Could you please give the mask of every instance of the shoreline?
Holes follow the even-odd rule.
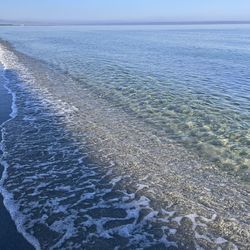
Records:
[[[216,234],[209,235],[216,245],[218,240],[218,242],[226,243],[228,238],[226,233],[231,227],[231,223],[223,219],[229,216],[224,212],[227,212],[235,217],[240,219],[239,226],[239,230],[244,230],[244,222],[234,211],[225,211],[219,202],[222,194],[225,194],[225,202],[232,202],[239,194],[243,201],[244,195],[239,186],[229,179],[222,173],[211,175],[211,169],[217,172],[210,164],[208,165],[202,161],[201,162],[189,155],[187,151],[177,145],[171,145],[171,149],[164,141],[160,141],[150,133],[140,128],[145,128],[136,122],[136,130],[133,124],[133,120],[128,118],[127,114],[122,112],[117,113],[116,109],[111,110],[109,105],[107,105],[105,101],[94,98],[84,93],[80,97],[78,102],[73,92],[65,97],[63,92],[58,92],[54,85],[48,85],[50,92],[42,91],[42,87],[49,82],[43,81],[39,78],[34,78],[35,85],[34,92],[27,92],[33,94],[39,88],[38,96],[48,103],[53,105],[53,111],[59,114],[62,114],[56,111],[68,110],[72,110],[72,105],[68,108],[69,104],[73,104],[74,112],[70,117],[64,112],[65,118],[71,118],[63,123],[66,129],[71,132],[70,137],[78,138],[78,131],[83,128],[87,131],[92,131],[95,133],[88,135],[89,145],[88,150],[93,150],[89,156],[97,157],[104,162],[111,162],[112,158],[103,158],[103,148],[107,149],[107,153],[115,151],[117,165],[112,165],[112,170],[117,171],[115,174],[121,174],[123,177],[126,174],[135,176],[140,185],[145,185],[143,192],[146,196],[152,198],[151,200],[156,201],[163,201],[163,197],[169,197],[169,200],[164,201],[164,206],[169,207],[170,202],[175,202],[176,206],[171,205],[171,209],[166,214],[172,213],[174,210],[175,217],[171,217],[171,222],[180,221],[180,218],[192,218],[193,224],[192,228],[196,229],[195,218],[200,218],[200,220],[208,223],[209,229],[214,230]],[[10,138],[12,142],[8,149],[10,153],[9,162],[13,161],[12,155],[15,155],[14,146],[20,140],[20,148],[26,139],[30,142],[30,137],[22,137],[17,140],[15,134],[11,137],[12,132],[19,126],[23,128],[28,124],[28,129],[33,127],[34,124],[41,124],[36,120],[30,120],[30,124],[27,120],[22,119],[24,127],[16,120],[12,120],[9,125],[13,122],[12,126],[7,126]],[[10,57],[7,51],[5,56],[6,60],[7,69],[22,73],[22,68],[20,69],[11,63],[17,61],[16,58],[20,58],[21,64],[27,61],[22,61],[23,57],[14,57],[17,53]],[[127,155],[118,155],[122,151],[129,152],[138,152],[132,160],[135,164],[132,169],[127,159]],[[18,106],[20,115],[22,114],[21,107],[33,110],[33,104],[28,104],[20,102]],[[162,171],[162,166],[167,166],[169,167],[165,170],[168,174],[163,179],[154,174]],[[119,124],[123,126],[113,126],[112,119],[106,119],[114,116],[119,113]],[[80,116],[78,110],[93,110],[93,107],[102,107],[96,110],[95,114],[88,112]],[[212,210],[203,206],[212,203],[220,216],[211,213]],[[127,144],[119,144],[124,139],[123,135],[129,135],[125,139],[133,142],[128,149]],[[37,74],[33,74],[40,76],[40,68],[34,68],[28,63],[28,68],[30,67]],[[60,129],[63,121],[60,115],[60,120],[55,121],[55,126]],[[155,166],[152,170],[151,160],[157,159],[160,164]],[[150,179],[145,178],[141,179],[141,176],[145,176],[145,170],[141,166],[146,167],[146,172],[150,174]],[[189,235],[186,236],[184,229],[180,229],[181,239],[185,235],[189,240]],[[22,96],[22,92],[16,89],[12,92],[17,93],[18,98]],[[147,156],[145,158],[147,164],[140,161],[142,154]],[[28,78],[26,86],[30,87],[33,79]],[[162,193],[154,186],[155,182],[161,186]],[[13,183],[16,184],[15,175],[11,173],[9,177],[13,179]],[[159,146],[163,151],[151,151],[152,148],[158,148]],[[77,120],[76,117],[82,121],[77,124],[70,122]],[[41,137],[38,133],[34,133],[34,139]],[[66,104],[56,100],[62,99],[66,99]],[[72,85],[79,94],[80,90],[72,83]],[[38,119],[40,114],[46,114],[50,112],[34,113],[38,115]],[[55,156],[58,156],[56,147],[55,151],[52,151]],[[226,238],[217,237],[217,231],[218,235],[227,236]],[[96,138],[101,138],[101,140],[96,143]],[[17,175],[20,173],[18,167],[16,170]],[[219,227],[222,223],[226,226],[222,228]],[[32,187],[37,188],[36,181]],[[101,127],[95,127],[91,124],[96,124]],[[23,194],[25,195],[26,188],[24,186]],[[235,237],[232,235],[232,242],[234,242]],[[62,78],[62,83],[68,82]],[[48,139],[48,145],[51,145],[51,141]],[[125,185],[130,185],[127,179]],[[131,186],[135,183],[131,179]],[[50,119],[51,114],[45,117]],[[178,152],[178,157],[175,158],[176,152]],[[211,221],[215,221],[215,224],[210,224]],[[123,165],[125,169],[118,168]],[[167,191],[173,189],[177,192]],[[39,110],[44,110],[42,105]],[[118,136],[115,139],[113,136],[114,134]],[[169,159],[169,162],[166,163],[165,159]],[[40,210],[38,205],[35,210]],[[56,93],[52,96],[48,93]],[[146,140],[150,137],[150,143]],[[80,162],[78,160],[76,170]],[[32,211],[29,211],[28,215],[32,214]],[[186,169],[187,163],[190,168]],[[8,58],[11,58],[11,62],[9,62]],[[101,152],[97,156],[96,152]],[[95,105],[100,103],[104,105]],[[25,131],[24,128],[19,131]],[[48,136],[52,134],[49,131]],[[155,207],[158,205],[155,201]],[[105,114],[104,118],[101,114]],[[59,132],[62,130],[54,130]],[[58,145],[62,145],[59,141]],[[150,189],[150,193],[146,191]],[[232,244],[230,240],[228,244]],[[52,127],[53,132],[55,127]],[[161,155],[165,156],[162,159]],[[192,206],[195,202],[195,207]],[[31,97],[34,95],[27,95]],[[178,168],[174,168],[176,165]],[[233,196],[226,194],[232,194]],[[47,110],[45,106],[45,111]],[[70,201],[70,206],[72,205]],[[189,244],[190,242],[185,243]],[[25,175],[25,167],[24,172]]]
[[[34,249],[34,247],[28,243],[28,242],[18,231],[15,224],[10,215],[10,214],[4,205],[3,198],[2,194],[0,194],[0,214],[1,218],[0,223],[0,249],[16,250],[21,249],[29,250],[30,249]],[[12,97],[11,96],[7,91],[2,82],[1,81],[0,88],[0,126],[9,119],[11,118],[10,114],[11,114]],[[1,163],[0,170],[0,179],[2,179],[4,172],[4,168],[2,164]],[[2,140],[2,132],[0,132],[0,140]],[[0,157],[2,156],[2,152],[0,152]]]

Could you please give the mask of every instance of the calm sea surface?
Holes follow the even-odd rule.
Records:
[[[13,118],[3,127],[4,137],[3,143],[5,174],[2,183],[2,192],[6,198],[6,204],[23,235],[38,248],[47,249],[88,247],[97,249],[101,246],[107,249],[129,249],[153,247],[164,248],[171,246],[175,248],[234,249],[238,247],[245,249],[249,243],[249,223],[247,219],[249,208],[250,150],[250,25],[220,26],[199,26],[85,27],[81,26],[53,27],[0,27],[0,38],[6,41],[0,47],[0,64],[2,81],[14,95]]]

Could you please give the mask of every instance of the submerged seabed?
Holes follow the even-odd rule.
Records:
[[[1,77],[13,94],[14,100],[12,118],[2,128],[4,138],[2,144],[4,155],[1,161],[5,168],[4,176],[1,182],[1,189],[5,203],[20,232],[38,249],[86,248],[105,249],[165,248],[169,247],[181,249],[246,249],[249,245],[249,187],[222,172],[215,166],[198,158],[170,139],[158,136],[157,131],[114,106],[86,89],[80,88],[73,80],[50,69],[40,62],[15,51],[7,43],[2,43],[0,47]]]

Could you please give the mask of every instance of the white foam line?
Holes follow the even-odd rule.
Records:
[[[9,213],[11,217],[14,222],[19,233],[21,233],[26,240],[38,250],[42,249],[41,248],[39,241],[33,236],[26,231],[23,225],[24,225],[24,219],[23,215],[19,212],[19,208],[17,204],[14,202],[13,195],[6,190],[3,185],[5,180],[9,177],[8,176],[7,170],[9,166],[7,162],[3,160],[4,157],[7,153],[5,149],[4,143],[5,131],[4,127],[6,124],[17,116],[18,110],[16,104],[16,93],[11,90],[8,86],[9,81],[4,74],[4,73],[8,68],[4,62],[3,58],[4,50],[3,46],[0,45],[0,61],[3,65],[3,69],[4,87],[12,97],[12,101],[11,108],[12,112],[10,114],[10,119],[7,120],[0,125],[2,135],[2,139],[0,143],[0,149],[3,153],[2,157],[0,159],[0,163],[4,168],[0,182],[0,193],[1,193],[3,197],[3,201],[4,205]]]

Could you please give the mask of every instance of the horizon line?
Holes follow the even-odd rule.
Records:
[[[192,25],[213,24],[250,24],[250,20],[221,20],[191,21],[167,21],[151,20],[153,21],[147,20],[130,20],[125,21],[123,20],[107,20],[85,21],[67,21],[59,20],[55,21],[49,20],[48,21],[42,20],[38,21],[38,20],[4,20],[0,20],[0,25],[23,25],[27,26],[32,25],[49,25],[53,26],[53,25],[57,26],[66,25]]]

